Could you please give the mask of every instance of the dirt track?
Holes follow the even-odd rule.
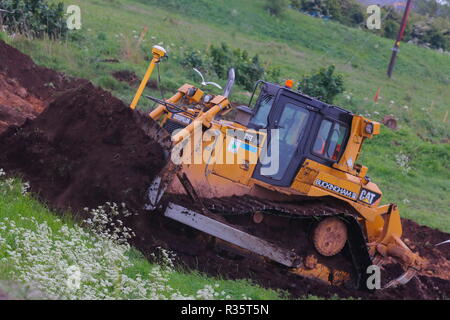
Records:
[[[257,259],[214,252],[201,234],[166,219],[155,213],[151,215],[142,209],[145,192],[153,178],[161,169],[163,165],[161,148],[142,129],[145,118],[131,110],[119,100],[106,91],[96,88],[85,80],[71,79],[51,70],[38,67],[26,56],[0,41],[0,132],[5,131],[0,136],[0,167],[22,176],[31,183],[32,190],[55,209],[70,210],[81,215],[84,207],[95,207],[108,201],[125,202],[130,209],[140,214],[127,220],[137,235],[132,243],[148,256],[159,246],[170,248],[178,254],[181,263],[213,275],[219,274],[231,278],[250,278],[264,286],[288,290],[295,296],[310,294],[326,297],[335,295],[379,299],[444,299],[450,296],[449,266],[450,250],[444,246],[437,248],[433,244],[450,239],[450,235],[404,220],[405,237],[408,244],[431,262],[426,274],[418,277],[403,287],[370,294],[349,289],[328,286],[321,283],[290,274],[284,269]]]

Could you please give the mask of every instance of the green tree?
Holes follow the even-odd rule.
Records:
[[[236,65],[236,81],[239,85],[243,86],[246,90],[251,91],[254,87],[256,81],[263,78],[265,74],[265,70],[261,63],[258,55],[256,55],[252,58],[249,57],[246,51],[245,51],[236,55],[237,60]]]
[[[255,82],[260,79],[264,78],[265,74],[265,69],[261,64],[258,54],[251,58],[246,50],[236,49],[232,50],[223,42],[220,47],[211,46],[208,52],[214,70],[218,77],[222,79],[227,79],[228,75],[228,70],[231,68],[235,68],[236,72],[236,83],[242,86],[247,90],[252,90]]]
[[[335,66],[332,65],[327,68],[321,68],[317,73],[308,76],[304,76],[302,80],[299,85],[298,90],[308,95],[318,98],[318,99],[328,103],[333,103],[335,97],[344,91],[344,83],[343,76],[339,74],[335,74]]]
[[[435,0],[415,0],[415,8],[418,13],[424,15],[428,15],[434,17],[438,16],[439,12],[441,6],[439,2]]]
[[[228,70],[233,62],[233,54],[226,43],[222,43],[220,47],[211,46],[209,52],[209,56],[211,57],[214,70],[218,77],[222,79],[227,78]]]
[[[328,0],[302,0],[302,10],[307,12],[310,13],[315,13],[326,16],[329,16],[329,13]]]
[[[288,7],[290,3],[290,0],[267,0],[266,3],[265,7],[268,12],[272,15],[278,16],[282,14]]]
[[[301,10],[302,8],[302,0],[291,0],[291,7],[296,10]]]
[[[338,22],[341,18],[342,19],[341,7],[339,1],[340,0],[326,0],[327,5],[328,9],[329,16],[331,16],[331,18],[337,20]]]
[[[355,0],[337,0],[341,9],[340,11],[341,13],[340,17],[337,20],[342,23],[350,26],[361,25],[365,20],[365,14],[363,8],[361,4]]]
[[[413,27],[411,34],[412,41],[418,44],[424,45],[436,49],[450,50],[450,21],[446,20],[442,18],[429,18],[416,22]]]
[[[9,11],[2,14],[2,22],[9,32],[18,32],[27,36],[41,38],[46,35],[54,39],[64,36],[67,31],[67,25],[65,20],[64,3],[48,3],[47,0],[0,0],[0,7],[3,9]]]
[[[324,16],[328,16],[335,20],[347,25],[358,25],[362,23],[365,19],[363,7],[355,0],[292,0],[291,6],[295,9],[301,11],[311,13],[315,13]]]

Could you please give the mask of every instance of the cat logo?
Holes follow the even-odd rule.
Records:
[[[245,132],[244,140],[247,141],[252,142],[254,137],[253,135],[246,133]]]
[[[381,196],[380,194],[370,191],[366,189],[362,189],[362,190],[359,197],[359,201],[363,202],[370,205],[373,205]]]

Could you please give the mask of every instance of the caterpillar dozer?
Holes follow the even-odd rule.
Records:
[[[384,283],[385,287],[394,287],[409,282],[423,267],[423,260],[409,249],[402,240],[402,225],[398,207],[394,204],[381,204],[382,192],[367,174],[369,168],[357,163],[364,141],[379,134],[381,124],[293,90],[291,81],[287,81],[285,86],[258,80],[248,106],[234,106],[229,99],[236,75],[231,68],[227,86],[221,95],[207,94],[202,88],[187,84],[180,87],[175,95],[168,99],[145,96],[157,105],[148,116],[156,122],[153,135],[159,137],[170,134],[168,149],[166,169],[149,186],[146,208],[150,210],[161,209],[163,194],[174,195],[161,211],[168,218],[207,234],[218,246],[286,267],[289,271],[305,277],[315,278],[333,285],[351,284],[366,290],[371,267],[393,262],[401,264],[403,270],[399,277]],[[154,68],[168,55],[162,47],[154,46],[153,58],[130,107],[135,110]]]

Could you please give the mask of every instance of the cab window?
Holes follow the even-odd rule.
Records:
[[[262,97],[257,110],[256,113],[251,120],[251,123],[256,126],[262,128],[267,128],[268,116],[271,110],[274,100],[274,96],[267,94],[263,96]]]
[[[320,156],[334,161],[338,161],[342,151],[343,151],[343,146],[348,131],[347,127],[339,123],[328,120],[323,120],[321,124],[320,128],[313,147],[313,153]]]
[[[298,143],[298,141],[302,134],[306,125],[309,113],[307,110],[290,103],[287,103],[284,109],[279,123],[280,133],[280,140],[285,144],[294,147],[296,150]]]
[[[272,179],[280,181],[284,178],[289,168],[289,166],[295,157],[299,146],[299,142],[303,135],[307,125],[310,113],[309,111],[300,106],[287,102],[284,107],[279,121],[278,132],[278,138],[279,146],[277,162],[279,163],[278,171],[274,174],[268,175]],[[263,156],[261,160],[263,164],[262,168],[270,167],[272,163]]]

